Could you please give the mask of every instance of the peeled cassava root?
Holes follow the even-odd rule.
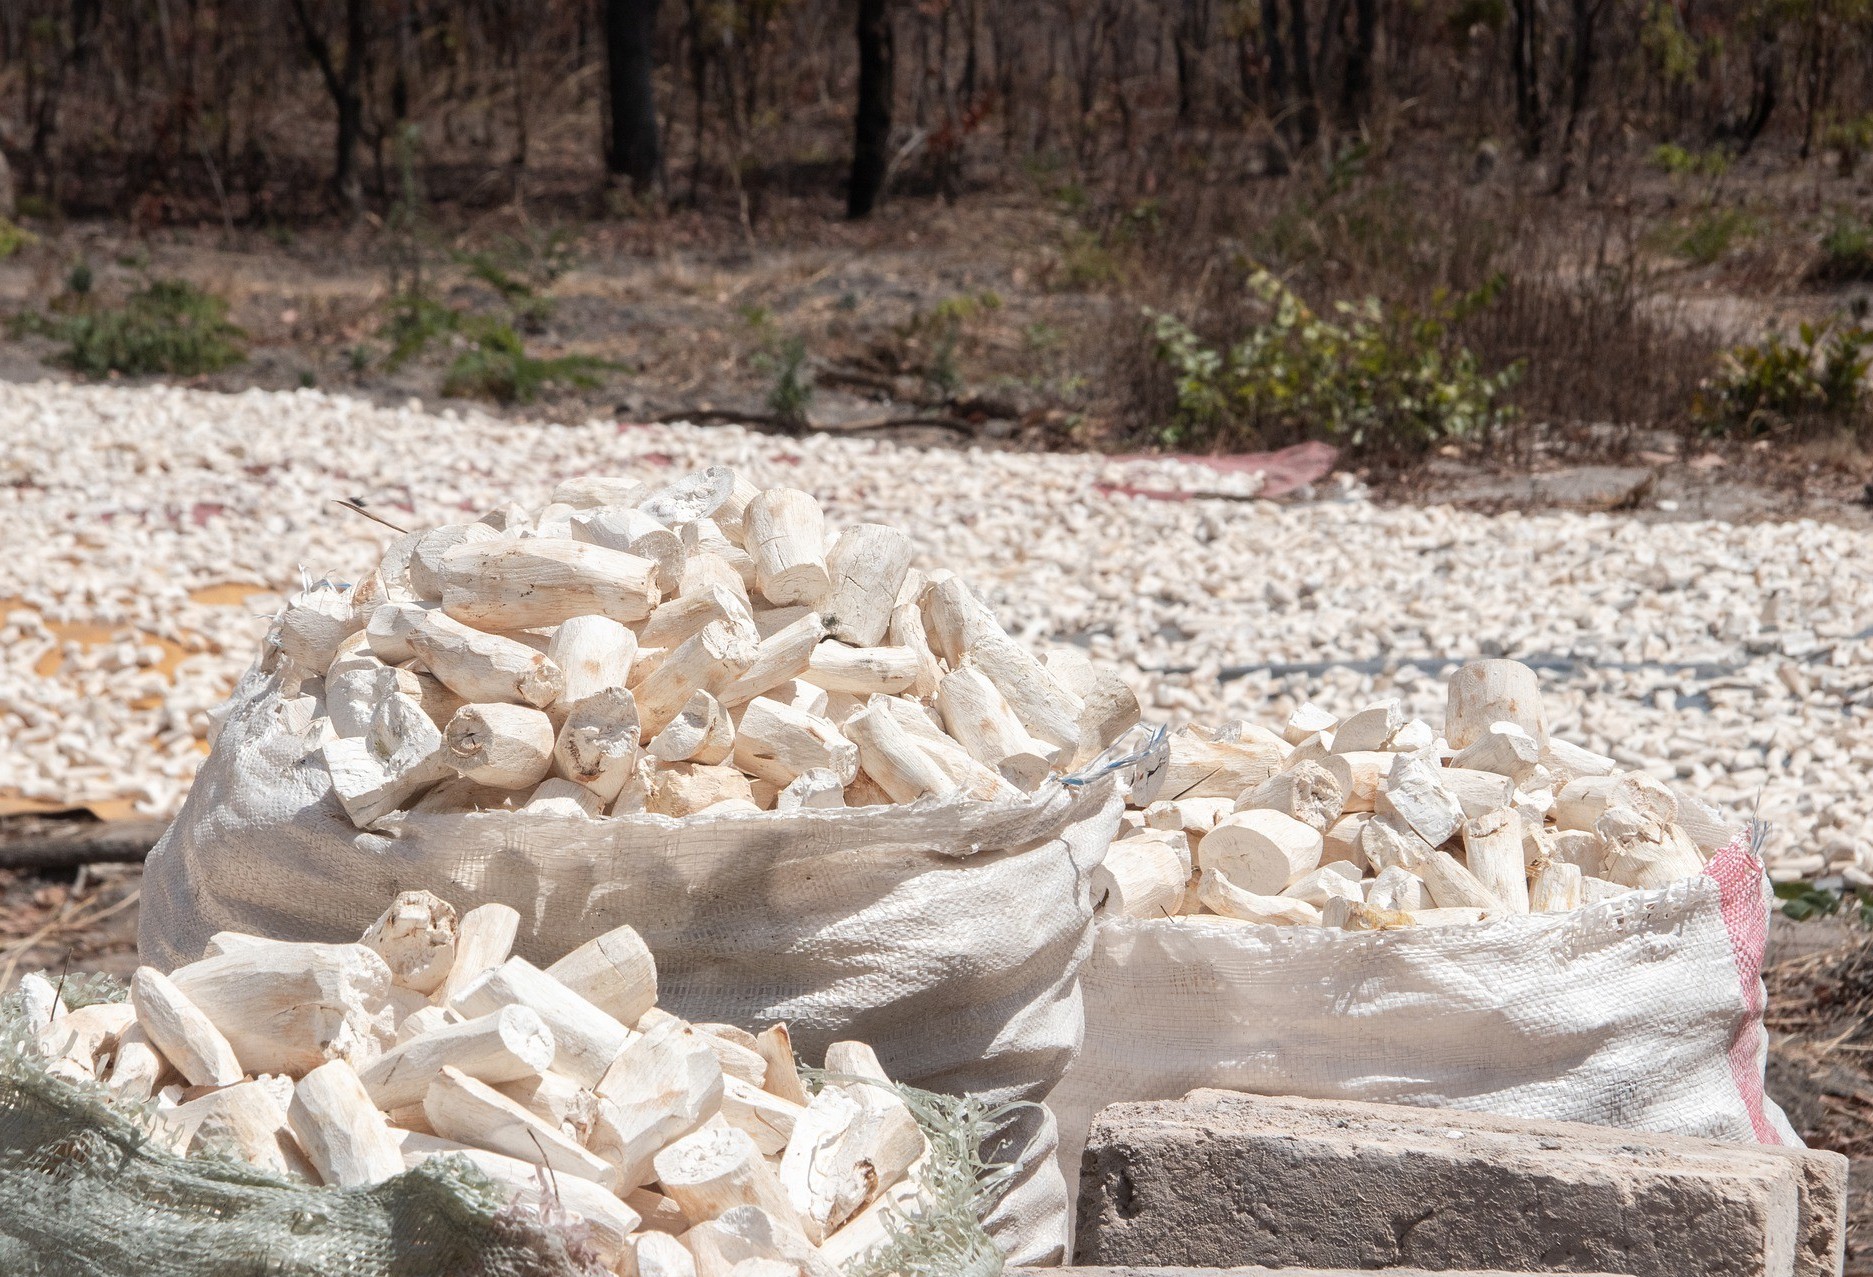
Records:
[[[626,926],[591,940],[543,971],[508,953],[518,919],[510,908],[488,904],[463,915],[427,891],[400,894],[356,945],[297,944],[226,932],[212,938],[208,957],[164,975],[147,966],[135,973],[129,1001],[67,1009],[57,986],[40,973],[22,980],[22,1001],[38,1052],[62,1078],[100,1083],[124,1100],[156,1102],[155,1138],[180,1155],[210,1147],[282,1176],[333,1186],[368,1187],[434,1156],[463,1156],[525,1206],[556,1208],[585,1223],[595,1252],[614,1273],[719,1272],[749,1259],[773,1262],[775,1277],[825,1277],[889,1238],[896,1207],[917,1198],[926,1136],[866,1045],[835,1042],[825,1057],[829,1080],[814,1094],[802,1081],[784,1023],[753,1034],[726,1024],[692,1024],[657,1008],[657,967],[639,935]]]
[[[623,479],[588,477],[564,482],[537,514],[507,505],[478,521],[405,534],[345,596],[318,590],[289,605],[274,628],[268,658],[354,825],[369,828],[398,813],[521,809],[590,817],[650,812],[673,816],[899,803],[957,793],[988,801],[1009,799],[1089,763],[1139,720],[1139,704],[1124,682],[1067,648],[1035,656],[1004,632],[987,607],[952,573],[914,568],[915,544],[903,530],[872,523],[831,531],[811,495],[784,487],[763,491],[721,466],[655,489]]]
[[[1094,898],[1107,912],[1142,917],[1205,914],[1248,922],[1370,930],[1443,925],[1578,908],[1626,891],[1664,886],[1700,872],[1707,857],[1728,843],[1733,833],[1712,811],[1642,772],[1621,772],[1614,760],[1549,736],[1534,671],[1511,660],[1466,664],[1451,678],[1443,735],[1388,699],[1341,720],[1309,703],[1298,708],[1280,733],[1241,723],[1211,732],[1188,728],[1171,736],[1163,786],[1148,807],[1126,813],[1124,828],[1094,876]]]

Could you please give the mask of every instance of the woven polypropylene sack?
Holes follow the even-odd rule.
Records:
[[[368,1188],[331,1190],[284,1179],[222,1156],[176,1157],[147,1136],[155,1114],[152,1106],[121,1106],[97,1084],[75,1084],[49,1074],[12,997],[0,1013],[0,1272],[10,1277],[411,1277],[601,1277],[606,1271],[573,1228],[540,1213],[508,1206],[506,1194],[459,1159],[438,1159]]]
[[[333,794],[325,764],[302,737],[282,726],[276,681],[256,671],[237,690],[183,809],[145,867],[139,942],[142,960],[166,970],[197,957],[212,934],[225,929],[299,941],[354,941],[399,890],[429,889],[461,910],[501,901],[522,915],[516,952],[541,966],[622,923],[638,929],[658,960],[660,1005],[687,1018],[755,1027],[784,1020],[809,1061],[840,1038],[869,1042],[893,1078],[936,1092],[979,1095],[990,1103],[1043,1099],[1076,1051],[1083,1023],[1076,975],[1093,942],[1088,876],[1115,832],[1122,801],[1114,775],[1075,785],[1050,783],[1018,803],[929,800],[913,805],[674,818],[646,815],[600,819],[519,811],[393,816],[379,832],[356,830]],[[1054,1125],[1044,1110],[1026,1109],[1011,1137],[1020,1166],[989,1225],[1012,1259],[1036,1262],[1057,1254],[1065,1233],[1066,1187],[1054,1165]]]
[[[1660,890],[1633,892],[1569,913],[1532,915],[1472,926],[1365,932],[1254,925],[1203,917],[1105,920],[1082,976],[1088,1026],[1082,1051],[1049,1102],[1062,1123],[1061,1159],[1074,1185],[1090,1119],[1111,1102],[1177,1098],[1198,1087],[1343,1100],[1401,1103],[1754,1142],[1799,1145],[1799,1139],[1763,1089],[1762,959],[1770,894],[1761,864],[1742,839],[1710,859],[1704,874]]]
[[[0,1272],[10,1277],[442,1277],[603,1277],[610,1272],[582,1222],[561,1208],[511,1204],[510,1194],[465,1161],[443,1155],[366,1189],[323,1188],[273,1175],[212,1149],[180,1157],[150,1137],[161,1119],[155,1104],[122,1101],[95,1083],[53,1076],[16,994],[0,1002]],[[1003,1261],[979,1221],[1012,1169],[983,1161],[1001,1113],[973,1097],[956,1099],[894,1085],[916,1116],[928,1142],[915,1198],[895,1204],[884,1220],[884,1245],[847,1265],[849,1277],[998,1277]],[[120,1000],[123,986],[82,976],[61,986]]]

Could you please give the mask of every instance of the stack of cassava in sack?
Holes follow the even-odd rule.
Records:
[[[1340,721],[1309,703],[1293,713],[1281,734],[1246,723],[1218,731],[1186,729],[1172,736],[1159,798],[1131,816],[1095,878],[1095,897],[1108,912],[1144,918],[1190,913],[1279,925],[1318,924],[1349,930],[1458,925],[1518,914],[1563,912],[1638,889],[1664,887],[1702,872],[1706,857],[1729,843],[1735,835],[1710,808],[1641,772],[1622,771],[1613,759],[1549,736],[1534,671],[1512,661],[1487,661],[1464,666],[1452,679],[1442,736],[1423,720],[1406,720],[1396,700],[1377,702]]]
[[[1138,704],[1124,683],[1064,649],[1039,659],[1011,640],[959,579],[914,571],[912,538],[889,525],[859,524],[829,539],[819,505],[797,489],[760,490],[718,467],[659,490],[615,479],[571,481],[538,513],[514,509],[400,538],[373,572],[349,591],[313,591],[284,610],[270,639],[284,658],[289,707],[318,741],[341,803],[361,828],[413,804],[425,812],[523,806],[597,814],[649,812],[671,815],[909,802],[956,792],[987,802],[1034,790],[1050,775],[1091,760],[1138,720]]]
[[[459,1154],[522,1203],[559,1210],[613,1271],[662,1276],[741,1273],[736,1263],[763,1259],[798,1277],[826,1277],[885,1242],[915,1218],[926,1137],[867,1045],[846,1041],[827,1049],[828,1082],[812,1095],[802,1083],[784,1024],[753,1034],[723,1023],[692,1024],[657,1008],[657,968],[639,936],[624,927],[584,944],[545,971],[509,953],[519,917],[503,905],[485,905],[461,917],[429,892],[402,893],[356,944],[285,943],[231,932],[215,936],[205,957],[165,975],[145,966],[132,978],[129,1001],[65,1009],[57,986],[39,974],[22,982],[23,1013],[55,1075],[102,1083],[121,1099],[156,1101],[155,1137],[177,1152],[216,1149],[279,1176],[348,1189],[376,1184],[430,1158]]]
[[[688,1020],[790,1027],[804,1059],[817,1063],[837,1041],[864,1040],[901,1082],[994,1105],[1046,1096],[1079,1043],[1079,971],[1093,927],[1087,877],[1116,832],[1127,775],[1096,761],[1139,717],[1131,692],[1069,650],[1033,654],[1009,636],[963,581],[917,558],[908,534],[876,524],[830,529],[809,494],[756,487],[719,466],[663,485],[609,477],[567,480],[541,508],[504,507],[473,521],[401,535],[345,586],[311,585],[282,612],[228,706],[184,808],[146,866],[139,941],[143,960],[162,971],[197,960],[220,931],[326,943],[353,940],[399,890],[426,888],[465,915],[494,903],[518,912],[514,952],[541,967],[626,924],[658,954],[663,1005]],[[1052,1163],[1052,1118],[1024,1109],[993,1155],[1019,1168],[989,1222],[998,1242],[1021,1261],[1058,1256],[1066,1189]]]
[[[1112,1102],[1180,1097],[1196,1087],[1447,1107],[1767,1143],[1799,1143],[1763,1087],[1762,956],[1770,890],[1747,833],[1693,795],[1550,735],[1535,672],[1511,660],[1464,665],[1451,677],[1443,726],[1407,719],[1388,701],[1339,719],[1305,705],[1279,731],[1246,724],[1173,734],[1153,801],[1134,812],[1093,879],[1101,914],[1094,951],[1081,973],[1086,1020],[1084,1047],[1049,1102],[1062,1124],[1061,1163],[1073,1169],[1092,1115]]]

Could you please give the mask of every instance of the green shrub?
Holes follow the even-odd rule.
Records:
[[[391,345],[384,362],[386,370],[395,371],[424,352],[431,342],[461,331],[464,315],[420,292],[408,291],[393,295],[388,305],[388,314],[377,335]]]
[[[13,256],[38,242],[38,237],[3,216],[0,216],[0,260],[4,260]]]
[[[1715,148],[1704,151],[1691,151],[1676,144],[1666,143],[1653,148],[1650,161],[1657,167],[1676,177],[1693,176],[1717,178],[1728,172],[1731,162],[1728,152]]]
[[[543,332],[554,311],[554,302],[543,294],[574,262],[571,243],[564,232],[556,231],[527,241],[512,238],[490,249],[455,255],[471,276],[494,290],[513,313],[519,328],[530,333]]]
[[[1695,83],[1703,50],[1699,41],[1688,32],[1675,5],[1659,0],[1653,0],[1646,13],[1640,35],[1640,43],[1665,83],[1673,85],[1689,85]]]
[[[1736,240],[1754,233],[1757,228],[1756,219],[1739,208],[1705,209],[1695,217],[1690,224],[1672,243],[1673,251],[1699,265],[1711,265],[1726,255]]]
[[[51,317],[24,317],[15,324],[16,329],[39,332],[68,343],[58,361],[80,373],[92,376],[165,374],[188,377],[216,371],[244,361],[244,331],[227,321],[227,302],[179,280],[157,280],[129,296],[120,307],[91,306],[80,294],[76,309]]]
[[[1725,353],[1717,374],[1707,383],[1697,413],[1708,429],[1719,432],[1741,429],[1756,430],[1802,422],[1827,421],[1846,424],[1857,416],[1864,400],[1863,380],[1873,360],[1866,352],[1873,343],[1873,330],[1857,323],[1844,327],[1803,323],[1792,342],[1773,332],[1760,343],[1740,345]]]
[[[1520,371],[1518,365],[1490,373],[1451,333],[1451,324],[1493,299],[1502,281],[1459,298],[1438,294],[1428,312],[1383,307],[1376,298],[1335,304],[1338,321],[1323,318],[1268,271],[1257,268],[1247,283],[1266,316],[1225,352],[1211,347],[1173,315],[1154,315],[1155,357],[1175,375],[1175,422],[1161,431],[1161,443],[1185,447],[1241,447],[1294,438],[1323,436],[1362,449],[1413,451],[1443,440],[1477,437],[1506,420],[1513,410],[1499,401]]]
[[[1823,146],[1836,152],[1838,169],[1842,177],[1852,177],[1860,160],[1873,144],[1873,113],[1866,113],[1854,118],[1833,123],[1825,130],[1822,140]]]
[[[1858,216],[1843,214],[1836,217],[1820,241],[1822,256],[1810,273],[1821,282],[1842,283],[1873,279],[1873,224]]]
[[[767,406],[781,425],[794,430],[803,430],[808,424],[807,409],[814,395],[815,387],[803,339],[794,337],[781,342],[777,348],[757,353],[753,360],[755,367],[774,376],[774,381],[766,400]]]
[[[505,405],[533,403],[549,384],[586,389],[595,388],[616,365],[591,356],[567,356],[544,360],[527,354],[520,336],[509,323],[463,316],[460,325],[472,344],[452,362],[441,387],[443,395],[486,399]]]
[[[1119,259],[1102,236],[1091,230],[1075,227],[1064,233],[1060,248],[1059,265],[1053,280],[1056,287],[1071,291],[1088,290],[1117,282],[1122,274]]]
[[[1853,914],[1862,926],[1873,927],[1873,893],[1865,889],[1837,892],[1806,882],[1775,883],[1774,896],[1781,904],[1781,911],[1795,921],[1805,921],[1815,917],[1836,915],[1847,905],[1853,906]]]
[[[958,352],[968,326],[983,314],[999,310],[1002,304],[1001,297],[990,289],[977,294],[963,294],[946,298],[928,311],[920,311],[899,331],[908,348],[927,351],[919,361],[926,390],[934,398],[945,401],[952,399],[963,388],[963,378],[958,362]]]

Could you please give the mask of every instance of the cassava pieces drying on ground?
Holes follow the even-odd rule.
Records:
[[[983,801],[1011,799],[1092,760],[1140,717],[1127,685],[1065,649],[1037,656],[1009,636],[975,594],[951,572],[916,570],[912,537],[882,523],[829,531],[813,497],[791,488],[759,489],[723,466],[653,489],[626,479],[589,477],[562,482],[544,510],[503,507],[476,521],[409,533],[391,545],[376,569],[348,590],[313,588],[288,605],[269,634],[270,654],[287,686],[287,711],[302,719],[354,824],[369,828],[400,810],[544,809],[598,816],[647,812],[668,815],[902,803],[957,793]]]
[[[221,932],[204,958],[165,975],[148,966],[135,972],[128,1001],[67,1010],[51,980],[33,973],[20,986],[39,1050],[60,1077],[99,1082],[124,1099],[156,1103],[155,1137],[179,1153],[213,1147],[275,1174],[331,1186],[368,1186],[435,1156],[462,1155],[525,1205],[555,1205],[582,1220],[601,1259],[619,1273],[716,1274],[748,1259],[771,1261],[795,1277],[835,1277],[838,1266],[889,1238],[888,1217],[918,1193],[927,1139],[867,1045],[835,1042],[825,1058],[830,1080],[814,1095],[802,1084],[785,1024],[753,1033],[725,1024],[691,1024],[657,1008],[657,967],[638,934],[625,926],[591,940],[544,971],[509,953],[519,916],[497,903],[461,915],[429,892],[403,892],[356,944],[301,944]]]
[[[1250,922],[1366,930],[1470,923],[1509,915],[1570,910],[1626,891],[1664,886],[1700,872],[1707,856],[1730,842],[1734,831],[1710,809],[1641,772],[1622,772],[1611,759],[1549,736],[1534,672],[1516,661],[1488,660],[1462,666],[1450,681],[1442,736],[1422,720],[1406,720],[1397,701],[1379,701],[1342,720],[1303,704],[1279,733],[1243,723],[1210,733],[1188,728],[1172,736],[1166,777],[1156,802],[1128,814],[1126,830],[1096,872],[1094,897],[1107,911],[1141,917],[1204,914]]]

